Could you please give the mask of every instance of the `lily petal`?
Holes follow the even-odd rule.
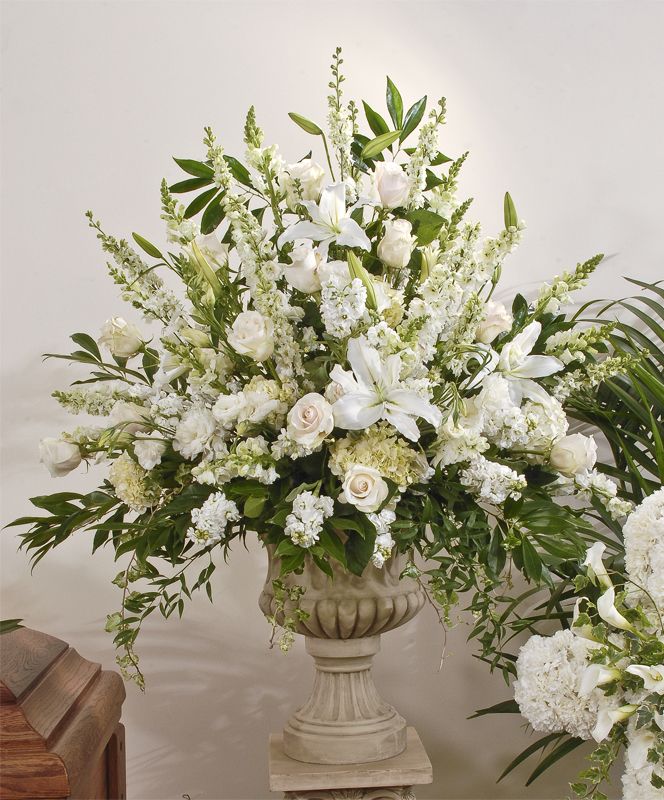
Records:
[[[380,356],[377,350],[367,344],[366,339],[360,337],[349,340],[347,348],[347,358],[359,383],[364,386],[367,390],[373,390],[374,387],[382,385],[383,371]]]
[[[337,225],[339,233],[336,238],[337,244],[352,247],[358,247],[368,251],[371,249],[371,244],[369,239],[364,231],[356,221],[349,217],[341,220]]]
[[[398,410],[392,406],[385,408],[384,415],[388,422],[396,428],[403,436],[411,441],[418,441],[420,432],[414,419],[409,415]]]
[[[324,227],[314,222],[304,220],[295,223],[285,230],[278,239],[277,246],[280,248],[285,244],[300,238],[305,239],[310,239],[317,242],[321,241],[329,236],[329,231]]]
[[[442,414],[439,409],[426,400],[422,398],[415,392],[402,389],[393,389],[388,394],[386,398],[386,405],[390,410],[394,409],[415,416],[421,417],[436,427],[440,425],[442,421]]]
[[[512,370],[512,375],[522,378],[534,378],[545,377],[564,369],[564,363],[557,358],[552,356],[538,355],[528,355],[518,367]]]
[[[345,394],[359,393],[361,389],[352,372],[342,369],[340,365],[336,364],[330,372],[330,379],[340,385]]]
[[[331,406],[336,426],[348,430],[360,430],[368,427],[378,421],[383,415],[384,407],[375,394],[367,393],[345,394]]]
[[[337,228],[340,222],[344,217],[346,213],[346,188],[344,183],[337,183],[326,187],[322,192],[319,206],[321,221],[330,227]]]

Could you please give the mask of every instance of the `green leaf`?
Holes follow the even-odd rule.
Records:
[[[537,582],[540,580],[542,572],[542,564],[541,559],[537,552],[531,543],[527,538],[523,538],[521,548],[526,576],[530,579]]]
[[[221,293],[221,285],[215,272],[208,263],[199,247],[194,240],[190,243],[193,254],[192,264],[197,267],[199,272],[209,283],[213,290],[215,297],[219,297]]]
[[[251,496],[246,498],[244,505],[243,512],[244,516],[249,519],[255,519],[259,517],[263,511],[267,498],[265,497]]]
[[[210,202],[202,216],[200,225],[202,234],[206,235],[213,232],[218,227],[225,217],[225,212],[221,202],[222,194],[211,202]]]
[[[531,774],[526,782],[526,786],[528,786],[541,775],[544,771],[550,767],[560,759],[584,743],[584,740],[577,738],[570,738],[559,745],[546,757],[540,762],[538,766]]]
[[[381,115],[373,109],[364,101],[362,101],[367,121],[374,135],[378,136],[388,132],[389,130],[387,123]]]
[[[184,218],[188,219],[194,216],[202,210],[212,199],[216,195],[218,191],[217,187],[213,187],[197,196],[186,208],[184,214]]]
[[[76,333],[70,337],[74,343],[78,345],[91,354],[101,362],[101,355],[97,344],[93,338],[87,334],[83,333]]]
[[[431,243],[438,235],[445,221],[441,216],[431,211],[424,209],[417,209],[408,214],[408,219],[411,223],[419,246],[425,246]]]
[[[502,713],[520,713],[520,709],[515,699],[503,701],[492,706],[483,708],[475,711],[473,715],[469,716],[468,719],[474,719],[486,715]]]
[[[373,158],[390,145],[400,136],[400,130],[397,130],[382,134],[371,140],[362,148],[361,155],[363,159]]]
[[[558,740],[566,734],[563,733],[552,733],[541,738],[526,748],[516,757],[509,764],[500,775],[496,782],[498,783],[524,761],[539,750],[543,750],[551,743]]]
[[[353,279],[359,278],[367,290],[367,308],[374,310],[377,309],[377,300],[373,283],[371,276],[363,266],[360,260],[355,253],[349,250],[347,256],[349,271]]]
[[[343,544],[336,532],[325,529],[320,533],[319,542],[329,554],[343,565],[346,566],[346,552]]]
[[[361,576],[373,553],[376,536],[376,532],[374,528],[373,535],[368,534],[363,537],[356,535],[351,535],[345,543],[345,548],[347,568],[355,575]]]
[[[312,121],[294,112],[288,112],[288,116],[301,128],[306,132],[312,135],[323,135],[322,129]]]
[[[202,188],[212,183],[212,178],[198,177],[200,178],[192,178],[173,184],[169,187],[169,191],[174,194],[179,193],[184,193],[196,190],[197,189]]]
[[[422,119],[426,107],[427,99],[426,95],[411,106],[411,107],[407,112],[403,123],[402,130],[399,141],[402,142],[416,129]]]
[[[518,226],[518,218],[515,206],[509,192],[506,192],[504,198],[504,221],[505,229]]]
[[[174,157],[174,160],[182,170],[191,175],[204,178],[213,178],[214,172],[210,166],[204,163],[190,159],[179,159]]]
[[[233,177],[240,183],[248,187],[252,187],[251,177],[246,167],[235,157],[228,155],[224,155],[225,160]]]
[[[139,234],[133,231],[132,236],[135,242],[149,255],[154,258],[163,259],[164,257],[157,247]]]
[[[392,81],[388,75],[387,79],[386,94],[386,102],[390,116],[396,128],[401,128],[403,116],[403,101],[400,92]]]
[[[23,627],[20,623],[22,622],[22,619],[7,619],[3,620],[0,620],[0,635],[4,634]]]

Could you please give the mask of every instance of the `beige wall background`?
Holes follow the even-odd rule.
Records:
[[[502,225],[502,193],[508,188],[528,226],[526,241],[504,272],[504,287],[527,287],[601,250],[612,255],[586,294],[616,297],[628,291],[620,276],[661,279],[662,182],[664,178],[662,2],[507,2],[182,2],[88,2],[2,2],[2,523],[29,511],[28,495],[94,486],[101,476],[76,474],[55,483],[38,463],[37,441],[72,424],[48,394],[75,377],[64,362],[40,362],[43,351],[66,352],[70,332],[96,331],[111,314],[133,315],[118,299],[82,213],[91,206],[110,231],[127,235],[134,229],[156,242],[163,241],[159,212],[159,180],[179,176],[169,156],[200,156],[203,124],[212,124],[230,153],[242,154],[241,130],[247,106],[254,102],[268,141],[278,141],[287,159],[297,160],[313,143],[285,117],[289,109],[323,121],[330,52],[338,43],[345,47],[348,94],[382,109],[386,71],[398,84],[407,101],[446,94],[450,114],[440,143],[447,154],[471,150],[461,187],[475,198],[474,214],[490,233]],[[265,571],[261,549],[251,542],[215,573],[216,605],[195,601],[182,621],[152,618],[139,646],[149,686],[144,696],[130,685],[125,708],[130,796],[133,800],[267,798],[266,740],[308,690],[311,668],[301,643],[287,656],[267,648],[269,629],[255,605]],[[495,780],[506,763],[532,740],[517,717],[466,720],[471,711],[509,697],[505,684],[471,656],[463,623],[448,633],[445,665],[438,671],[443,635],[429,608],[414,623],[385,637],[375,673],[384,693],[417,726],[434,763],[435,783],[418,791],[420,799],[561,798],[580,758],[553,771],[526,790],[523,771],[496,787]],[[2,533],[2,617],[23,617],[28,625],[62,637],[109,669],[115,664],[111,638],[102,631],[105,614],[116,609],[118,592],[109,582],[118,570],[109,552],[90,557],[90,537],[81,534],[54,552],[32,575],[12,530]]]

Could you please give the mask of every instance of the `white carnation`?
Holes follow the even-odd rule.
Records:
[[[202,407],[192,407],[183,416],[176,429],[173,441],[173,448],[182,454],[185,459],[192,460],[202,453],[209,445],[215,432],[216,422],[212,412]]]
[[[623,527],[625,550],[625,564],[627,573],[633,584],[629,584],[630,602],[648,601],[637,587],[642,587],[652,598],[660,612],[664,612],[664,489],[661,489],[649,496],[630,514]]]
[[[155,432],[150,437],[142,438],[138,438],[134,440],[134,453],[138,462],[142,468],[149,471],[155,468],[161,461],[167,445],[159,433]]]

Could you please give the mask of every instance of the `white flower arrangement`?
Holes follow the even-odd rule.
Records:
[[[68,410],[95,414],[97,425],[41,442],[42,460],[56,478],[99,460],[110,464],[108,479],[93,493],[62,492],[34,500],[47,514],[16,521],[30,526],[22,541],[37,559],[79,529],[94,530],[94,549],[109,544],[130,561],[115,582],[124,587],[122,611],[108,623],[124,653],[120,664],[142,681],[133,646],[143,620],[157,607],[166,616],[182,610],[193,589],[210,590],[215,556],[252,531],[275,546],[284,573],[300,570],[308,557],[329,575],[331,558],[359,576],[369,565],[380,569],[395,548],[418,551],[428,561],[426,574],[435,597],[447,608],[463,590],[475,589],[477,620],[489,626],[507,560],[529,580],[548,587],[595,539],[584,512],[618,515],[629,509],[612,480],[594,470],[595,442],[568,435],[567,398],[626,368],[631,358],[605,359],[609,329],[590,335],[559,308],[572,292],[585,284],[602,257],[594,257],[544,287],[532,305],[517,293],[510,311],[492,299],[506,258],[525,231],[508,193],[504,199],[504,227],[495,236],[482,238],[479,225],[464,221],[471,201],[457,199],[458,176],[467,154],[452,159],[439,150],[438,137],[446,116],[444,99],[426,116],[425,96],[406,109],[397,87],[388,78],[387,101],[390,121],[364,103],[368,127],[362,133],[357,105],[343,101],[340,53],[335,52],[329,104],[329,136],[315,123],[293,112],[293,122],[323,145],[326,166],[305,150],[283,157],[275,145],[266,146],[252,107],[244,128],[245,163],[228,154],[206,128],[204,160],[175,159],[188,176],[161,191],[168,252],[134,233],[136,248],[107,234],[89,213],[123,299],[141,313],[150,329],[116,316],[104,324],[98,341],[80,332],[72,337],[79,349],[61,356],[90,368],[87,382],[55,394]],[[499,652],[499,629],[481,638],[484,654]],[[163,272],[179,280],[181,292],[168,288]],[[187,206],[175,198],[196,191]]]

